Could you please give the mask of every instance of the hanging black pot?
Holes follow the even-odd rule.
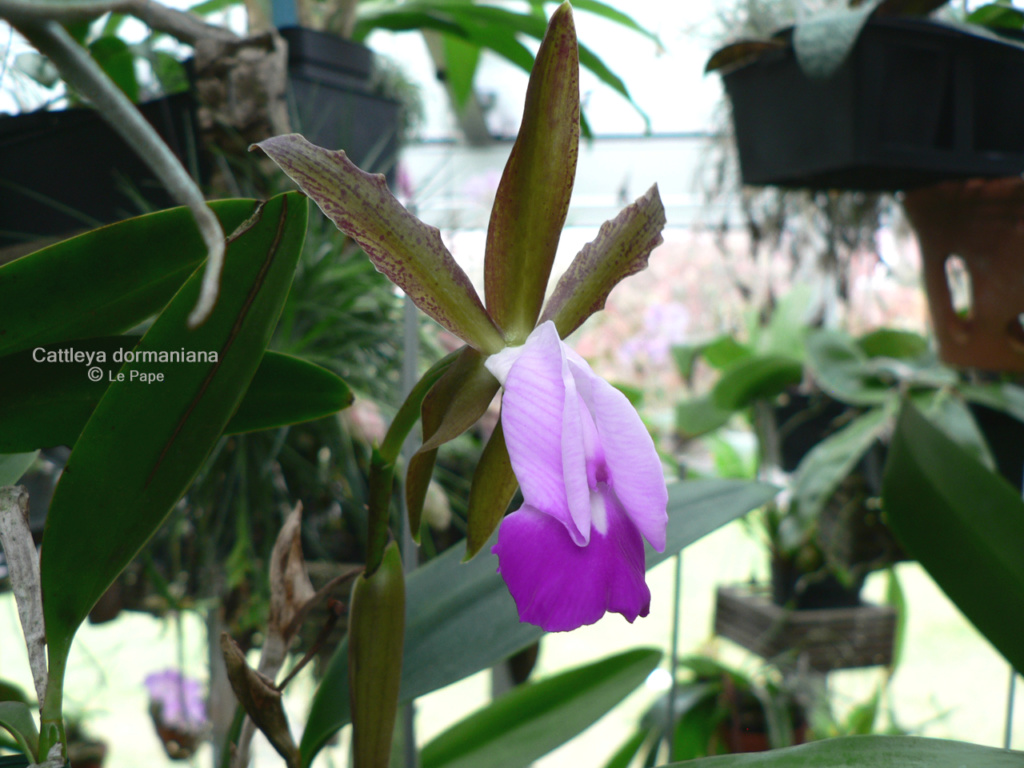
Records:
[[[829,79],[810,79],[801,69],[791,46],[772,51],[722,76],[731,104],[742,177],[745,184],[817,189],[901,190],[954,178],[1010,176],[1024,172],[1024,92],[1018,86],[1024,76],[1024,50],[1012,43],[978,35],[968,30],[918,18],[874,17],[864,27],[850,55]]]
[[[108,223],[175,204],[143,161],[93,109],[81,107],[58,111],[43,111],[11,116],[0,116],[0,248],[48,237],[60,237],[101,224]],[[139,110],[193,175],[201,179],[204,167],[196,150],[194,105],[191,93],[183,92],[139,105]]]
[[[400,141],[400,103],[373,91],[373,52],[367,47],[331,34],[301,27],[286,27],[278,30],[288,44],[288,97],[295,130],[301,132],[312,144],[332,149],[342,149],[356,165],[366,170],[391,176],[397,160]]]

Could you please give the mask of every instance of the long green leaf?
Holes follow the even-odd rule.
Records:
[[[875,441],[889,430],[895,415],[895,405],[891,403],[885,406],[872,409],[851,422],[843,428],[817,444],[800,462],[792,482],[792,493],[801,517],[805,520],[816,519],[839,485],[851,472]]]
[[[103,227],[37,251],[0,267],[0,356],[64,340],[122,333],[161,310],[205,257],[206,249],[187,209],[182,207],[146,215]],[[228,200],[209,203],[227,233],[232,231],[253,214],[257,204],[255,200]]]
[[[460,544],[411,574],[407,582],[406,647],[403,668],[401,699],[405,702],[485,669],[536,641],[544,633],[538,627],[519,622],[516,608],[504,584],[495,571],[495,559],[480,556],[462,565],[464,549]],[[693,542],[770,499],[777,489],[763,484],[720,480],[677,483],[669,487],[669,518],[666,549],[662,554],[647,549],[646,562],[649,569]],[[308,766],[324,743],[350,719],[348,696],[347,646],[343,641],[331,660],[314,698],[300,747],[304,766]]]
[[[18,452],[7,454],[0,454],[0,486],[11,485],[17,482],[33,464],[37,455],[37,451],[33,450],[27,452]]]
[[[567,671],[541,681],[520,686],[486,707],[453,726],[423,747],[421,754],[421,768],[474,768],[481,765],[490,768],[523,768],[586,729],[639,686],[658,665],[662,655],[657,649],[636,649]]]
[[[841,768],[1021,768],[1024,764],[1024,753],[999,749],[960,742],[907,736],[890,736],[870,735],[831,739],[765,752],[717,756],[672,764],[681,768]]]
[[[0,358],[0,367],[5,374],[0,380],[0,452],[28,451],[60,445],[74,446],[95,408],[121,368],[125,352],[133,349],[142,337],[118,336],[80,340],[67,344],[51,345]],[[319,418],[336,412],[352,404],[352,394],[346,384],[333,373],[306,361],[288,355],[266,352],[242,402],[224,430],[227,435],[278,427]],[[49,351],[59,354],[61,349],[93,355],[93,364],[38,362]],[[165,377],[177,367],[188,363],[168,363]],[[99,371],[99,381],[90,380],[89,370]],[[165,382],[154,382],[152,386],[160,387]]]
[[[41,575],[51,676],[60,679],[73,635],[97,599],[156,530],[188,486],[240,402],[263,355],[284,302],[305,235],[307,204],[302,196],[291,192],[268,201],[246,231],[229,242],[219,301],[210,318],[196,330],[188,330],[187,318],[198,296],[202,275],[198,269],[145,334],[135,352],[185,350],[216,352],[216,362],[175,365],[130,362],[121,369],[126,379],[110,384],[72,452],[53,497],[45,530]],[[143,385],[131,375],[164,372],[166,381]],[[59,702],[60,688],[51,681],[52,694]]]
[[[919,561],[948,596],[1016,669],[1024,669],[1024,536],[1024,505],[1018,492],[925,419],[917,410],[907,403],[901,412],[891,444],[883,486],[883,503],[890,527],[909,553]]]
[[[786,355],[766,354],[740,359],[724,372],[712,391],[713,402],[716,407],[723,410],[739,410],[752,404],[754,400],[774,398],[788,387],[799,383],[803,375],[803,365],[797,360]]]
[[[30,708],[26,703],[15,701],[0,701],[0,729],[6,730],[13,736],[19,747],[30,758],[30,762],[36,762],[38,750],[38,731]]]

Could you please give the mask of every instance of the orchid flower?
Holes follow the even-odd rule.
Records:
[[[645,580],[643,536],[658,551],[665,550],[667,490],[659,458],[650,435],[626,397],[593,372],[588,364],[559,338],[555,324],[548,320],[533,331],[524,345],[505,349],[484,362],[504,388],[501,417],[508,454],[524,495],[524,505],[503,520],[493,551],[499,558],[499,569],[517,605],[521,621],[534,623],[549,631],[569,630],[598,621],[607,610],[620,613],[630,622],[649,613],[650,593]]]
[[[315,147],[298,134],[274,137],[256,145],[268,154],[422,311],[467,344],[426,373],[402,406],[372,462],[367,575],[379,566],[386,542],[391,481],[401,444],[418,417],[422,419],[423,443],[407,465],[405,490],[411,531],[417,536],[438,448],[468,430],[486,411],[501,384],[504,388],[501,420],[484,449],[473,478],[468,504],[467,558],[481,551],[501,524],[494,551],[521,618],[550,630],[566,630],[594,622],[610,610],[632,621],[649,612],[650,594],[644,581],[644,539],[659,550],[665,549],[667,495],[658,455],[640,419],[623,395],[597,376],[562,340],[603,306],[610,291],[620,280],[645,268],[666,221],[656,185],[601,228],[596,238],[581,250],[545,301],[550,274],[574,184],[580,131],[579,52],[570,3],[563,3],[553,14],[531,73],[520,131],[498,185],[487,234],[483,301],[444,245],[438,230],[413,217],[388,191],[384,177],[367,174],[351,164],[344,152]],[[504,517],[518,486],[525,499],[519,510]]]

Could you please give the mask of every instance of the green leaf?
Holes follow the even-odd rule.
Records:
[[[63,445],[74,445],[95,408],[122,366],[125,351],[131,351],[141,341],[139,336],[116,336],[81,340],[27,350],[0,359],[0,367],[6,374],[0,381],[0,451],[13,452]],[[226,435],[272,428],[319,418],[336,412],[352,404],[352,395],[346,384],[333,373],[306,361],[280,353],[266,352],[242,402],[225,429]],[[50,352],[58,355],[62,349],[93,355],[92,364],[38,362],[34,357]],[[165,378],[181,367],[195,364],[186,362],[166,363]],[[94,382],[87,373],[91,370],[98,370],[102,378]],[[165,382],[154,382],[153,386],[160,386]]]
[[[355,166],[343,151],[333,151],[314,146],[298,133],[269,138],[254,145],[263,150],[320,208],[339,229],[360,244],[376,268],[406,293],[424,313],[477,349],[492,353],[504,348],[504,341],[478,297],[469,279],[443,244],[438,230],[422,222],[406,210],[389,191],[383,175],[366,173]]]
[[[578,49],[571,8],[565,3],[553,14],[530,76],[521,127],[500,181],[488,228],[485,257],[485,294],[487,307],[498,326],[504,330],[511,343],[522,343],[536,325],[574,184],[579,140],[579,72]]]
[[[979,427],[966,403],[953,393],[945,390],[920,395],[912,395],[910,399],[921,411],[931,423],[941,430],[951,439],[989,469],[996,469],[996,463],[984,435]]]
[[[38,754],[38,730],[30,708],[26,703],[14,701],[0,701],[0,728],[9,732],[14,738],[19,747],[32,763],[36,762]]]
[[[659,664],[662,654],[656,649],[637,649],[567,671],[538,682],[522,685],[448,729],[423,747],[421,754],[421,768],[474,768],[479,765],[494,768],[523,768],[586,729],[636,689]]]
[[[41,569],[52,694],[59,701],[63,669],[73,635],[97,599],[156,530],[192,480],[240,402],[263,355],[284,302],[305,234],[307,203],[300,195],[291,192],[268,201],[246,230],[228,243],[220,297],[211,317],[196,330],[188,330],[187,318],[198,296],[202,275],[198,269],[145,334],[135,352],[180,350],[216,352],[216,362],[182,365],[132,363],[124,365],[125,381],[114,382],[104,394],[72,452],[53,497],[45,530]],[[167,380],[143,385],[132,374],[150,374],[164,372]]]
[[[187,208],[179,207],[123,221],[65,240],[0,267],[0,355],[66,340],[123,333],[161,310],[205,257],[206,250]],[[255,212],[255,200],[225,200],[209,204],[227,233],[234,230]]]
[[[890,447],[883,487],[883,502],[888,521],[896,537],[983,635],[1018,669],[1024,669],[1024,561],[1019,554],[1024,550],[1024,505],[1020,493],[928,422],[913,406],[906,404],[901,412]]]
[[[240,404],[225,428],[225,434],[234,434],[269,429],[313,420],[333,414],[350,406],[354,399],[351,391],[344,381],[331,371],[297,357],[268,351],[264,355]]]
[[[686,768],[964,768],[1020,768],[1024,763],[1024,753],[952,741],[906,736],[886,736],[870,735],[829,739],[792,747],[765,752],[716,756],[671,765]]]
[[[1021,10],[1006,4],[996,2],[985,5],[975,9],[966,18],[967,22],[998,29],[1010,29],[1019,30],[1024,29],[1024,14]]]
[[[847,404],[868,406],[880,404],[892,398],[894,393],[893,388],[878,379],[877,371],[865,353],[850,336],[838,331],[823,330],[812,333],[807,337],[807,350],[808,362],[820,387],[830,396]]]
[[[722,335],[702,346],[702,354],[707,363],[713,368],[720,370],[724,370],[740,360],[751,357],[754,353],[749,346],[740,343],[732,335]]]
[[[797,468],[792,481],[792,494],[801,518],[806,521],[815,520],[844,478],[848,476],[870,447],[891,428],[896,407],[893,401],[888,404],[868,411],[819,443],[804,457]]]
[[[767,354],[742,359],[724,371],[712,392],[713,405],[722,410],[740,410],[752,404],[755,400],[772,399],[789,387],[800,383],[803,376],[803,366],[797,359],[785,355]]]
[[[868,357],[885,357],[904,360],[914,360],[924,356],[929,352],[927,340],[919,334],[912,332],[886,328],[882,328],[864,335],[857,339],[857,344]]]
[[[0,454],[0,486],[13,485],[30,469],[36,458],[38,452],[34,450],[29,452],[5,454]]]
[[[693,399],[680,402],[676,404],[675,419],[676,429],[682,437],[691,438],[700,436],[718,429],[726,424],[732,416],[735,411],[718,408],[710,394]]]
[[[103,36],[89,45],[89,51],[104,72],[125,95],[133,102],[137,102],[139,98],[139,84],[135,73],[134,62],[134,55],[127,43],[119,38],[111,36]]]
[[[650,252],[662,242],[662,231],[666,222],[664,209],[656,184],[614,219],[606,222],[602,225],[596,238],[582,249],[559,280],[545,307],[539,322],[550,320],[555,321],[560,337],[565,338],[594,313],[604,308],[608,294],[621,280],[646,268]]]
[[[480,47],[453,35],[443,35],[443,47],[445,66],[445,76],[455,102],[456,109],[462,110],[470,97],[480,57]]]
[[[464,550],[460,544],[412,573],[407,579],[406,651],[404,660],[401,700],[405,702],[485,669],[536,641],[544,633],[537,627],[519,622],[516,608],[496,570],[493,557],[478,557],[462,565]],[[717,480],[680,482],[669,486],[669,519],[665,552],[646,551],[646,566],[650,569],[693,542],[770,499],[777,489],[763,484]],[[324,743],[349,720],[347,646],[343,641],[331,660],[316,691],[300,746],[304,766],[308,766]]]
[[[645,730],[638,730],[630,736],[605,764],[602,768],[628,768],[648,737],[648,732]]]
[[[348,640],[351,651],[348,658],[349,668],[351,710],[353,714],[353,768],[387,768],[397,712],[402,666],[405,614],[405,588],[402,559],[397,543],[393,541],[387,547],[380,568],[371,576],[362,573],[354,582],[350,604]]]

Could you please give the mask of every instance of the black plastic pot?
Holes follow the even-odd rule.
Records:
[[[354,163],[365,170],[391,175],[397,160],[400,137],[400,103],[372,91],[373,53],[364,46],[330,34],[299,27],[289,27],[278,30],[288,43],[289,103],[294,128],[315,145],[333,149],[343,149]]]
[[[9,755],[7,756],[0,756],[0,768],[27,768],[29,761],[24,755]]]
[[[832,573],[807,574],[799,570],[793,563],[777,558],[772,559],[771,572],[772,601],[779,606],[792,607],[796,610],[815,610],[833,608],[847,608],[861,605],[860,594],[864,579],[863,575],[856,577],[851,585],[844,585]]]
[[[0,117],[0,247],[67,234],[174,204],[145,164],[95,111],[86,107],[65,110]],[[205,168],[196,149],[194,107],[191,93],[180,93],[139,105],[140,110],[192,174],[202,179]],[[133,197],[137,194],[144,199],[143,205]]]
[[[920,18],[878,18],[868,21],[846,63],[828,80],[811,80],[801,72],[791,48],[775,51],[722,77],[731,102],[742,176],[746,184],[818,189],[901,190],[955,178],[1011,176],[1024,172],[1024,91],[1018,86],[1024,79],[1024,49]]]

